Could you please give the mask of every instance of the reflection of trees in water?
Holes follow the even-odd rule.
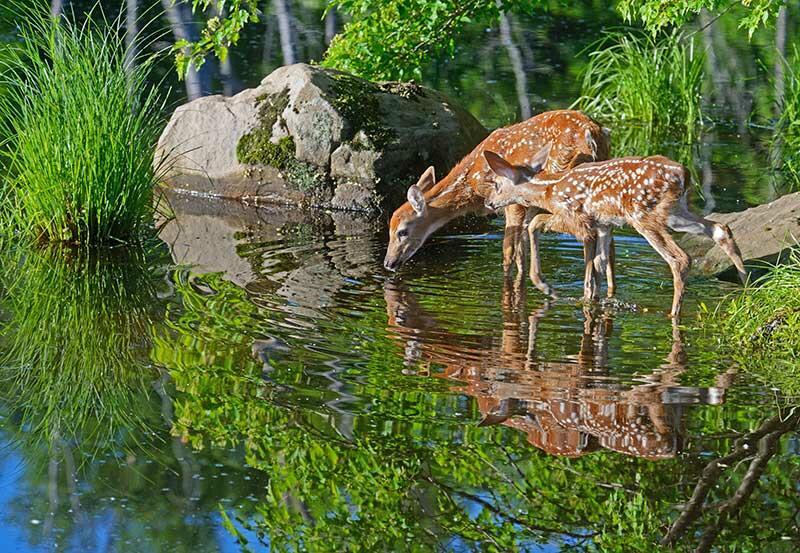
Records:
[[[467,359],[465,365],[513,368],[524,361],[531,346],[524,328],[533,324],[517,299],[508,298],[502,338],[464,335],[439,327],[435,309],[422,310],[409,290],[386,291],[387,305],[366,300],[355,317],[327,312],[316,330],[306,328],[298,315],[283,320],[274,303],[260,308],[246,292],[215,276],[175,282],[183,305],[168,315],[170,332],[157,338],[153,358],[168,371],[177,389],[173,432],[194,449],[243,447],[247,463],[270,478],[268,488],[255,505],[222,509],[234,536],[248,530],[276,548],[302,546],[314,551],[356,547],[404,548],[409,542],[424,548],[457,546],[511,550],[546,542],[607,550],[652,550],[699,478],[703,466],[685,453],[656,463],[601,450],[579,457],[551,457],[528,445],[525,434],[504,430],[502,426],[480,427],[463,417],[471,409],[464,397],[446,392],[447,380],[403,376],[421,367],[445,364],[435,356]],[[783,492],[798,468],[790,456],[777,455],[766,468],[765,484],[740,513],[751,525],[726,524],[717,544],[747,543],[750,535],[777,541],[775,525],[755,517],[765,503],[770,514],[791,512],[798,501]],[[667,362],[655,368],[649,381],[614,391],[605,401],[647,407],[634,410],[640,420],[663,417],[671,409],[664,397],[703,398],[703,393],[674,381],[686,365],[682,348],[672,339]],[[610,321],[599,318],[579,338],[584,369],[600,377],[609,365],[604,337],[610,332]],[[587,381],[536,358],[529,369],[506,370],[504,383],[526,389],[512,378],[519,371],[548,371],[563,384]],[[706,440],[688,431],[690,444],[702,443],[705,454],[725,457],[729,444],[722,439]],[[729,432],[728,419],[712,417],[701,424],[705,434]],[[667,415],[664,433],[673,435],[677,428]],[[702,419],[684,412],[691,429]],[[717,493],[726,493],[732,482],[724,481]],[[485,380],[479,390],[495,385]]]
[[[652,383],[631,386],[630,390],[609,394],[564,394],[564,388],[595,390],[616,388],[608,379],[608,337],[612,324],[606,313],[599,318],[585,310],[586,322],[577,357],[568,363],[537,361],[536,336],[539,323],[548,307],[536,311],[529,317],[526,341],[524,321],[525,283],[506,280],[503,297],[503,331],[499,351],[459,351],[459,336],[445,331],[420,305],[414,294],[401,285],[388,284],[385,291],[390,328],[401,342],[407,362],[444,366],[440,375],[466,382],[457,389],[477,398],[483,418],[480,424],[504,424],[527,433],[530,443],[552,454],[573,457],[592,451],[591,440],[596,435],[604,446],[621,452],[653,458],[669,457],[681,451],[673,449],[662,450],[660,437],[680,433],[683,409],[674,410],[684,399],[685,405],[721,401],[730,382],[729,375],[719,375],[716,388],[706,389],[681,386],[676,379],[688,367],[679,330],[673,326],[673,345],[665,363],[648,378]],[[688,483],[695,486],[688,501],[667,500],[662,506],[680,504],[681,512],[661,539],[661,544],[684,546],[697,535],[697,551],[710,551],[722,533],[733,544],[740,538],[759,540],[757,532],[740,531],[735,521],[756,489],[762,476],[769,482],[784,469],[774,467],[770,476],[765,475],[783,437],[798,430],[800,407],[791,407],[762,422],[758,430],[733,434],[733,452],[724,453],[701,468],[698,475],[688,477]],[[790,540],[797,532],[800,503],[795,496],[784,508],[785,524],[772,539]],[[789,491],[799,469],[794,458],[788,464],[793,470],[784,482],[765,493],[770,499]],[[748,514],[760,520],[760,498],[755,499]],[[669,511],[659,513],[653,522],[663,525]],[[609,411],[621,419],[605,424]],[[740,466],[750,462],[741,478],[737,473]],[[622,432],[627,438],[611,437]],[[658,538],[655,527],[650,539]],[[564,395],[573,406],[565,406]],[[655,434],[646,428],[651,423]],[[581,373],[575,376],[576,364]]]
[[[77,251],[12,249],[3,256],[3,308],[6,315],[2,360],[3,398],[32,436],[39,439],[103,445],[128,431],[130,437],[146,432],[152,423],[147,391],[153,378],[145,369],[137,370],[146,352],[150,323],[158,314],[156,290],[146,252],[115,252],[99,255]]]
[[[721,532],[738,516],[744,505],[751,497],[761,477],[765,475],[770,460],[778,453],[780,440],[787,434],[798,431],[800,420],[800,407],[791,407],[766,420],[755,431],[740,434],[734,441],[733,451],[706,464],[701,473],[690,499],[683,505],[681,515],[675,520],[662,540],[663,545],[674,545],[691,531],[700,536],[697,551],[710,551]],[[733,476],[728,473],[746,462],[746,471],[728,498],[708,502],[712,490],[722,487],[722,480]],[[793,520],[789,520],[786,530],[795,535],[795,547],[798,542],[797,536],[798,524],[797,515],[799,511],[795,510]]]

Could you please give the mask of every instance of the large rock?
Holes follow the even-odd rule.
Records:
[[[411,83],[372,83],[341,72],[304,64],[281,67],[265,78],[258,87],[228,98],[220,96],[204,97],[177,108],[161,137],[154,162],[165,174],[165,184],[173,189],[258,203],[272,202],[347,210],[376,211],[383,205],[396,205],[410,182],[430,164],[442,175],[488,134],[476,119],[437,92]]]
[[[706,218],[729,225],[749,270],[757,275],[764,270],[766,263],[774,263],[780,260],[782,253],[795,246],[800,236],[800,193],[794,193],[782,197],[770,203],[748,209],[741,212],[722,214],[711,213]],[[727,278],[735,278],[735,272],[729,259],[709,238],[686,235],[680,243],[693,258],[693,268],[705,274],[721,275]]]

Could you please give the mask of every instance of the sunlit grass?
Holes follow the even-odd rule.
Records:
[[[777,388],[787,395],[800,396],[800,366],[797,361],[800,356],[800,259],[800,251],[795,250],[789,257],[786,263],[773,267],[765,276],[739,295],[722,304],[718,311],[719,319],[713,322],[714,331],[741,368],[754,376],[768,386]]]
[[[612,146],[614,155],[646,155],[661,153],[660,149],[665,141],[678,142],[689,146],[696,138],[701,127],[701,88],[703,80],[703,53],[695,49],[692,41],[676,33],[656,39],[649,35],[616,32],[608,34],[590,47],[589,61],[582,74],[581,96],[575,105],[601,121],[613,127]]]
[[[0,136],[6,137],[2,153],[6,164],[4,208],[9,212],[3,219],[5,231],[17,231],[39,240],[54,242],[92,243],[133,240],[152,221],[153,191],[158,176],[152,166],[153,152],[161,127],[163,105],[153,87],[147,84],[153,58],[139,60],[127,66],[124,41],[118,22],[108,22],[96,12],[81,25],[64,18],[51,19],[46,11],[16,6],[19,39],[0,64],[0,87],[6,90],[0,97]]]
[[[776,124],[775,143],[778,147],[773,149],[781,159],[778,160],[778,167],[788,174],[792,182],[792,189],[800,189],[800,52],[795,45],[791,57],[783,62],[786,76],[784,97],[779,110],[780,116]]]

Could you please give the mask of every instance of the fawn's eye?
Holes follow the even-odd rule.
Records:
[[[408,230],[406,229],[400,229],[402,230],[398,230],[397,234],[398,238],[406,238],[409,234]]]

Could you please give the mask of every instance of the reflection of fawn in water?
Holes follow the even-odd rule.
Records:
[[[475,397],[483,418],[479,425],[501,424],[525,432],[533,445],[551,454],[574,457],[602,448],[649,459],[671,458],[681,450],[683,433],[682,422],[684,407],[694,404],[721,404],[731,376],[722,374],[716,386],[708,388],[681,386],[677,379],[687,366],[679,329],[673,325],[672,349],[665,362],[637,385],[626,385],[609,374],[607,349],[613,321],[608,313],[594,314],[587,308],[578,353],[561,363],[537,360],[536,343],[539,324],[549,307],[546,303],[524,322],[525,282],[520,278],[513,282],[507,279],[503,295],[503,333],[499,344],[489,338],[467,344],[464,338],[441,329],[433,316],[420,307],[415,295],[396,283],[388,282],[385,289],[390,331],[403,343],[407,364],[432,363],[443,365],[445,370],[435,375],[464,382],[453,390]]]

